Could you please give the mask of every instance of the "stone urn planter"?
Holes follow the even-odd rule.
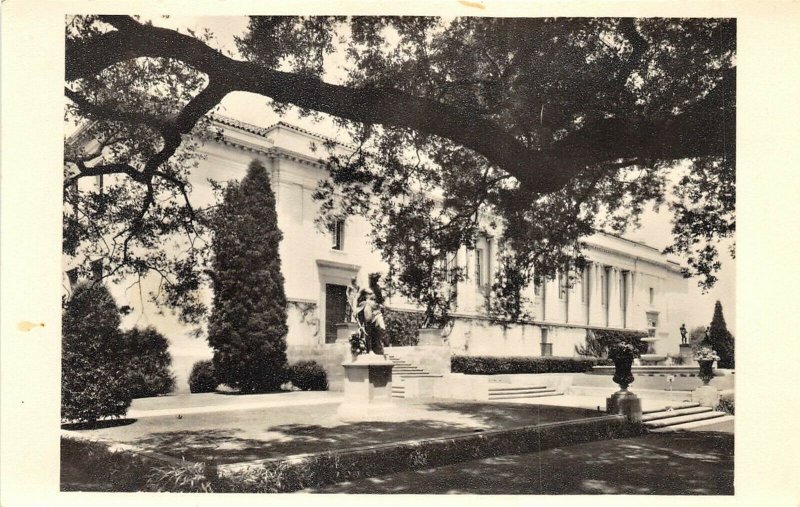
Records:
[[[619,385],[622,391],[627,391],[628,386],[633,383],[634,379],[632,372],[632,366],[634,358],[631,354],[630,356],[617,357],[613,359],[615,367],[615,373],[612,380]]]
[[[694,357],[700,368],[699,377],[703,382],[703,384],[707,386],[714,376],[713,367],[714,362],[719,360],[719,358],[715,351],[709,347],[704,346],[695,352],[695,356]]]
[[[699,374],[699,378],[702,380],[704,385],[709,385],[709,382],[714,378],[713,368],[714,360],[699,360],[698,362],[700,369]]]
[[[607,413],[624,415],[630,422],[641,422],[642,418],[642,413],[641,400],[633,393],[628,390],[628,386],[634,381],[634,377],[632,373],[632,367],[633,361],[638,352],[632,345],[625,343],[620,343],[609,348],[609,358],[615,363],[615,372],[613,377],[613,381],[620,386],[620,390],[615,393],[607,399]]]

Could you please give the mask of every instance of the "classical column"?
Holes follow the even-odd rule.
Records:
[[[633,271],[627,271],[624,278],[625,284],[625,320],[623,324],[625,328],[631,328],[632,307],[633,283]]]

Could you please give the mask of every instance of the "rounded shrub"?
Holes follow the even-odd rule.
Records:
[[[123,340],[125,353],[128,357],[127,366],[127,381],[133,398],[153,397],[168,394],[175,389],[175,378],[171,371],[172,358],[168,350],[168,340],[151,326],[144,329],[135,328],[123,333]]]
[[[310,391],[323,391],[328,389],[327,374],[324,368],[315,361],[300,361],[291,365],[288,372],[289,379],[294,386],[301,390]]]
[[[63,421],[80,422],[93,422],[105,417],[123,417],[131,403],[131,396],[126,375],[127,358],[124,349],[118,309],[108,289],[100,283],[81,283],[76,286],[69,299],[65,301],[62,318],[61,416]]]
[[[190,393],[200,393],[213,392],[219,384],[215,375],[213,363],[211,360],[202,360],[194,363],[189,379]]]

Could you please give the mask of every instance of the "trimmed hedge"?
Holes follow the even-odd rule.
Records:
[[[316,362],[311,360],[299,361],[288,367],[288,378],[294,387],[306,391],[324,391],[328,389],[327,374],[324,368]]]
[[[544,373],[582,373],[588,371],[592,366],[613,364],[608,360],[589,358],[557,357],[526,357],[522,356],[512,357],[477,356],[452,356],[451,361],[451,372],[456,373],[462,373],[472,375],[519,374]]]

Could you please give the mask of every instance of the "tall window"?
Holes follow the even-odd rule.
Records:
[[[654,304],[654,289],[655,288],[651,287],[649,289],[649,304],[652,305]]]
[[[475,278],[477,286],[482,287],[484,286],[483,267],[484,264],[483,259],[483,249],[478,248],[475,252]]]
[[[540,282],[535,282],[534,285],[534,294],[537,298],[542,296],[542,286]]]
[[[540,345],[541,349],[541,356],[546,357],[552,356],[552,343],[549,342],[549,336],[548,330],[543,328],[541,331],[541,341]]]
[[[565,300],[567,295],[567,276],[562,273],[558,273],[558,284],[559,290],[558,294],[559,300]]]
[[[331,226],[332,240],[332,249],[337,250],[343,250],[344,244],[344,239],[345,227],[344,220],[335,220]]]

